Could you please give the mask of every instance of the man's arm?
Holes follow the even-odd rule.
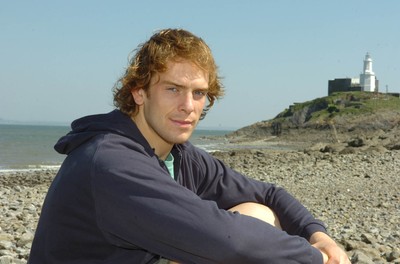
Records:
[[[317,231],[326,232],[325,226],[323,222],[314,218],[308,210],[296,199],[284,189],[270,183],[257,181],[227,167],[223,162],[213,159],[207,155],[204,155],[205,164],[203,174],[208,176],[202,180],[201,188],[197,189],[197,194],[203,199],[216,201],[219,207],[227,210],[239,204],[247,202],[252,202],[265,205],[271,209],[278,217],[283,230],[290,235],[297,235],[309,240],[311,235]]]
[[[316,248],[320,251],[323,257],[323,264],[329,263],[350,264],[350,260],[342,249],[326,234],[322,232],[316,232],[310,236],[310,244]],[[234,212],[236,211],[242,214],[254,217],[266,222],[279,229],[282,229],[278,218],[276,214],[269,208],[260,204],[252,203],[243,203],[232,208],[229,210]]]
[[[260,205],[263,206],[272,206],[271,215],[264,212],[266,210],[261,210],[261,212],[257,209],[260,204],[250,203],[243,204],[239,204],[238,209],[235,205],[233,209],[243,214],[251,216],[267,222],[281,229],[280,225],[283,220],[284,230],[292,234],[300,235],[299,233],[295,232],[296,228],[293,221],[295,219],[301,219],[305,217],[304,212],[304,208],[299,207],[299,204],[295,205],[298,202],[294,200],[287,200],[281,203],[284,200],[273,198],[276,201],[281,200],[277,203]],[[309,223],[301,221],[297,227],[306,226],[301,235],[307,238],[311,244],[321,252],[324,259],[324,263],[350,263],[347,256],[343,250],[326,234],[326,230],[318,226],[323,222],[309,222]],[[246,196],[245,191],[252,189],[248,186],[245,188],[240,188],[240,195]],[[255,205],[255,211],[259,213],[254,214],[253,205]],[[229,190],[233,190],[235,188],[230,187]],[[272,210],[278,210],[276,214]],[[225,168],[224,171],[228,171],[230,170]],[[277,220],[279,217],[282,221]],[[287,230],[288,226],[291,230]],[[299,214],[295,213],[297,210]],[[268,218],[264,216],[269,215]],[[308,217],[311,216],[309,213]],[[293,213],[295,217],[293,218]]]

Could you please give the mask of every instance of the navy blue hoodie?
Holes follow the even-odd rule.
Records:
[[[184,263],[222,263],[237,264],[252,263],[305,263],[322,264],[322,256],[319,251],[311,246],[307,240],[316,231],[326,232],[322,223],[314,218],[302,205],[284,190],[271,184],[253,180],[232,170],[206,152],[188,143],[173,146],[176,182],[169,174],[164,164],[157,156],[131,119],[118,110],[106,114],[85,117],[72,122],[72,131],[58,141],[54,148],[67,156],[49,190],[45,200],[30,254],[29,264],[54,264],[65,263],[82,264],[97,263],[120,264],[155,263],[161,256]],[[226,210],[238,204],[250,201],[266,204],[276,212],[284,232],[260,220]]]

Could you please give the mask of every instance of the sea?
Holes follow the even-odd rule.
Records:
[[[31,125],[11,124],[0,124],[0,171],[38,170],[45,169],[55,169],[59,167],[65,158],[65,155],[58,154],[53,147],[60,137],[66,134],[70,131],[70,126]],[[224,144],[225,140],[223,136],[232,131],[230,130],[218,130],[196,129],[190,139],[193,144],[209,152],[216,151]]]

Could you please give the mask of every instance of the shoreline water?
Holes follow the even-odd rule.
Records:
[[[60,166],[66,156],[58,153],[53,148],[58,139],[66,134],[70,131],[70,127],[66,126],[22,125],[0,124],[0,171],[16,171],[44,169]],[[194,144],[208,151],[216,149],[218,144],[224,144],[223,135],[233,131],[227,130],[218,130],[198,129],[194,131],[190,141]]]
[[[44,166],[37,167],[31,168],[33,167],[23,168],[5,169],[0,169],[0,175],[3,174],[10,173],[14,173],[22,172],[20,173],[27,172],[32,172],[51,171],[58,171],[61,166],[61,163],[60,165]]]

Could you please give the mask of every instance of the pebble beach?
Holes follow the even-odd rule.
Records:
[[[342,154],[312,150],[293,150],[279,151],[262,148],[254,147],[250,148],[231,148],[225,151],[212,154],[235,169],[257,180],[271,182],[283,187],[298,199],[318,218],[326,223],[329,233],[345,250],[353,263],[400,263],[400,150],[373,150]],[[35,170],[0,172],[0,264],[21,264],[26,263],[43,201],[49,185],[57,171],[53,170]]]

